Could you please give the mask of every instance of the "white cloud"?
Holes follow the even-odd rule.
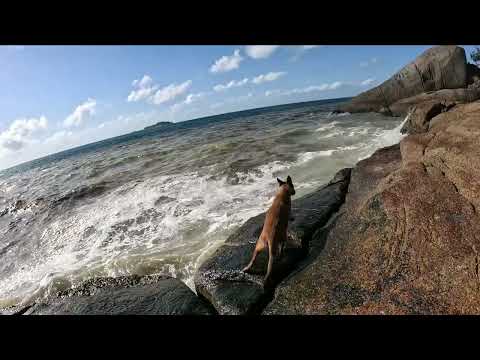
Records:
[[[8,129],[0,133],[0,146],[5,149],[13,151],[17,151],[24,147],[27,143],[33,140],[32,136],[39,131],[44,130],[48,127],[48,120],[44,115],[39,118],[20,119],[15,120],[9,127]]]
[[[53,143],[57,144],[66,140],[66,138],[70,137],[74,134],[73,133],[72,131],[67,131],[63,130],[55,133],[46,139],[45,139],[44,143],[46,144]]]
[[[314,91],[324,91],[328,89],[329,88],[329,84],[321,84],[323,85],[319,85],[309,86],[304,88],[298,89],[293,89],[292,92],[297,93],[306,93]]]
[[[136,90],[132,90],[127,99],[128,102],[134,102],[142,100],[147,98],[150,97],[157,88],[158,87],[148,87],[144,88],[141,88]]]
[[[187,95],[187,96],[184,101],[174,104],[170,107],[171,111],[175,112],[183,108],[187,105],[191,105],[191,104],[208,95],[208,93],[202,92],[198,93],[194,93]]]
[[[314,85],[302,88],[297,88],[290,90],[269,90],[265,92],[265,96],[282,95],[303,94],[317,91],[321,91],[334,90],[344,85],[344,82],[337,81],[330,84],[326,83],[319,85]]]
[[[143,78],[134,80],[131,84],[134,88],[129,95],[127,99],[128,102],[136,102],[141,100],[145,100],[152,104],[158,105],[172,100],[186,92],[193,82],[188,80],[178,85],[174,83],[159,89],[159,85],[153,83],[153,79],[148,75],[144,75]]]
[[[338,81],[337,81],[330,84],[327,83],[320,85],[309,86],[304,88],[296,89],[291,90],[291,93],[307,93],[315,91],[319,91],[334,90],[338,88],[343,85],[343,83]]]
[[[102,123],[98,125],[98,128],[101,129],[105,127],[105,123]]]
[[[361,66],[359,67],[368,67],[370,65],[374,64],[378,62],[378,59],[375,57],[371,58],[370,60],[361,62],[359,65]]]
[[[149,86],[153,82],[152,78],[148,75],[144,75],[142,79],[140,80],[135,80],[132,82],[132,86],[144,87]]]
[[[244,101],[249,100],[253,97],[253,93],[251,92],[247,93],[249,94],[243,95],[239,95],[241,96],[227,98],[224,103],[240,103]]]
[[[112,137],[129,133],[133,131],[138,131],[146,126],[151,125],[161,120],[169,121],[173,120],[169,111],[158,111],[157,109],[147,112],[135,113],[113,118],[104,122],[105,126],[101,127],[91,124],[78,130],[66,129],[58,129],[58,131],[49,133],[47,138],[43,137],[44,133],[50,128],[50,124],[40,118],[35,121],[28,121],[17,122],[15,126],[10,126],[8,133],[12,130],[16,133],[26,135],[21,138],[23,145],[19,151],[13,151],[3,147],[2,146],[5,134],[2,135],[0,141],[0,167],[1,169],[16,165],[20,163],[68,149]],[[7,147],[18,149],[18,144],[7,143]]]
[[[279,94],[283,91],[276,89],[274,90],[269,90],[265,91],[265,96],[271,96]]]
[[[302,45],[298,46],[291,46],[295,53],[293,57],[289,60],[294,61],[296,61],[297,60],[308,51],[318,47],[323,47],[320,45]]]
[[[262,59],[267,58],[275,52],[279,47],[278,45],[252,45],[248,46],[245,46],[245,51],[248,56],[254,59]]]
[[[235,49],[233,55],[229,56],[223,56],[219,59],[215,61],[215,62],[210,68],[210,72],[213,73],[218,73],[227,72],[239,68],[240,63],[243,59],[244,58],[240,55],[240,51],[239,49]]]
[[[257,76],[251,80],[251,84],[252,83],[257,85],[266,82],[270,82],[276,80],[282,76],[286,75],[286,72],[270,72],[268,73]],[[245,78],[239,81],[233,80],[225,84],[219,84],[214,86],[213,89],[214,91],[219,92],[235,87],[239,87],[243,86],[249,82],[249,78]]]
[[[188,80],[178,85],[174,83],[167,86],[156,91],[148,100],[151,103],[158,105],[172,100],[176,98],[186,92],[193,82],[190,80]]]
[[[215,109],[223,106],[225,104],[222,102],[216,102],[218,103],[214,103],[210,105],[210,107],[211,109]]]
[[[367,79],[361,82],[361,86],[368,86],[375,82],[375,79],[370,78],[368,79]]]
[[[95,113],[96,104],[96,100],[90,98],[83,103],[76,107],[72,114],[69,115],[64,121],[64,127],[77,127],[81,125],[87,118]]]
[[[237,81],[233,80],[228,83],[224,85],[223,84],[219,84],[213,87],[213,90],[217,92],[223,91],[233,87],[239,87],[244,85],[247,84],[249,79],[248,78],[244,78],[244,79]]]
[[[281,46],[275,45],[251,45],[249,46],[245,46],[245,51],[247,55],[254,59],[262,59],[270,57],[274,52],[278,50]],[[309,50],[319,47],[322,47],[322,45],[297,45],[293,46],[282,46],[288,48],[289,48],[296,52],[295,56],[291,59],[295,60],[298,59],[301,55]]]
[[[186,98],[184,102],[186,104],[190,104],[197,100],[206,96],[206,93],[202,92],[194,94],[189,94]]]
[[[132,85],[135,89],[131,91],[127,99],[128,102],[134,102],[139,101],[145,99],[149,97],[158,89],[158,85],[153,85],[153,79],[148,75],[144,75],[142,79],[132,81]]]
[[[266,82],[268,82],[276,80],[282,76],[286,74],[286,72],[268,72],[270,73],[260,75],[256,77],[251,81],[256,84],[260,84]]]
[[[339,81],[337,81],[333,83],[328,86],[328,90],[333,90],[338,88],[343,85],[343,83]]]
[[[162,117],[165,113],[161,114],[156,111],[142,112],[125,115],[118,115],[116,120],[108,122],[104,125],[116,127],[120,131],[124,132],[137,130],[152,124]]]

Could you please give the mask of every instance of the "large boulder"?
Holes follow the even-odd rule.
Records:
[[[480,102],[459,105],[439,116],[444,118],[429,129],[426,133],[407,136],[396,146],[380,150],[370,158],[358,163],[352,172],[348,195],[341,215],[327,236],[324,249],[314,262],[277,287],[274,299],[265,310],[266,314],[480,314],[480,275],[479,271],[480,219],[478,211],[480,204]]]
[[[266,252],[259,254],[250,274],[242,273],[241,269],[248,264],[253,252],[256,241],[260,235],[265,217],[265,212],[250,219],[228,238],[225,243],[208,259],[199,268],[195,277],[195,284],[197,293],[207,299],[220,314],[230,314],[243,315],[260,313],[272,296],[272,289],[263,288],[263,279],[266,271],[268,256]],[[347,189],[350,176],[350,169],[344,169],[337,173],[333,180],[313,193],[292,201],[292,212],[295,220],[289,225],[288,234],[289,242],[282,257],[274,263],[272,274],[273,285],[277,284],[287,275],[296,268],[297,264],[309,254],[309,243],[315,231],[324,225],[343,203]]]
[[[211,315],[216,313],[210,305],[201,299],[180,280],[167,276],[160,275],[138,276],[134,275],[114,278],[96,278],[88,280],[76,287],[67,291],[61,292],[56,295],[33,305],[18,310],[13,314],[36,315]]]
[[[467,63],[464,49],[457,46],[436,46],[427,50],[382,84],[374,88],[362,93],[355,97],[347,104],[340,106],[340,110],[351,113],[358,112],[378,112],[383,108],[387,109],[393,103],[399,100],[416,95],[421,93],[443,89],[465,88],[467,85]]]

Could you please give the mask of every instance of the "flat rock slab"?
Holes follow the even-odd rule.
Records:
[[[273,296],[273,289],[265,289],[262,285],[267,266],[268,256],[266,250],[259,255],[249,274],[240,271],[246,266],[251,258],[256,242],[261,232],[265,216],[265,212],[250,219],[228,238],[224,244],[206,261],[202,264],[195,276],[195,284],[197,293],[207,299],[215,308],[219,314],[243,315],[260,313]],[[331,182],[316,191],[301,198],[292,201],[292,214],[295,220],[289,224],[288,234],[289,240],[283,256],[274,263],[272,275],[272,281],[275,286],[295,268],[298,263],[309,253],[309,242],[314,232],[326,223],[330,217],[343,203],[347,189],[350,176],[350,168],[339,171]]]
[[[208,303],[201,299],[180,280],[163,275],[137,276],[133,275],[115,278],[101,278],[91,279],[72,289],[58,294],[57,297],[53,297],[17,312],[17,314],[34,315],[211,315],[216,313]]]
[[[424,106],[423,104],[432,102],[453,103],[468,103],[480,99],[480,90],[473,88],[460,88],[456,89],[444,89],[436,91],[432,91],[399,100],[390,105],[389,110],[393,116],[406,116],[413,106]]]

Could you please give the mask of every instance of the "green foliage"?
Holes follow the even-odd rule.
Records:
[[[474,49],[470,54],[471,59],[477,64],[480,64],[480,49],[479,47],[475,47],[475,51]]]

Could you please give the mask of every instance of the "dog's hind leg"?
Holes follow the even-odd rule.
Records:
[[[281,256],[283,256],[284,252],[288,242],[288,234],[287,229],[285,229],[281,244]]]
[[[268,287],[270,280],[273,264],[274,257],[273,253],[272,244],[273,243],[269,242],[268,247],[269,255],[267,271],[266,275],[264,279],[264,287]]]
[[[258,253],[264,249],[264,245],[262,240],[260,239],[259,238],[255,247],[251,260],[247,266],[243,269],[242,268],[242,272],[247,272],[253,265]]]

